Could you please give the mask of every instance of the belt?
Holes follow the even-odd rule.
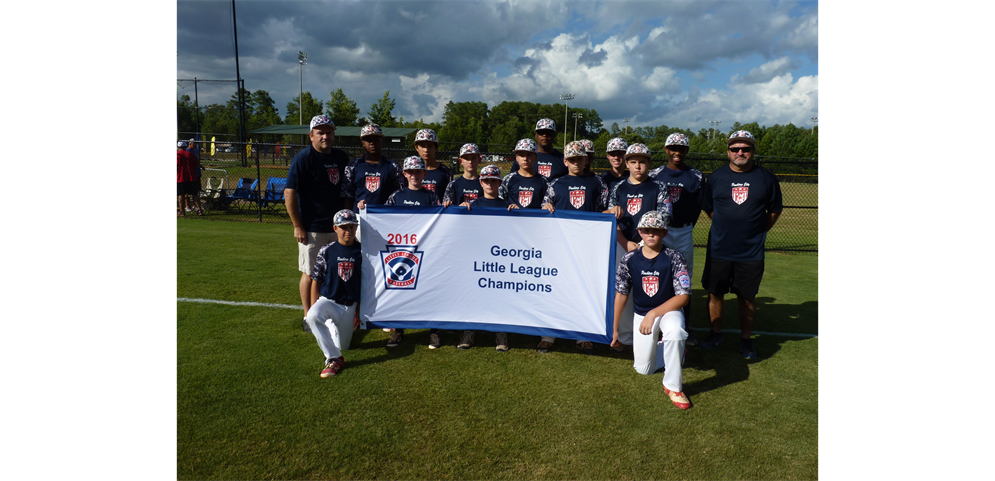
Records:
[[[344,301],[336,300],[332,302],[337,303],[346,307],[350,307],[355,304],[355,301]]]

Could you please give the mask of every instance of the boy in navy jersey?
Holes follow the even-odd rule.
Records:
[[[306,321],[326,358],[324,368],[319,375],[324,378],[336,375],[344,369],[344,359],[341,351],[349,348],[354,328],[353,323],[360,299],[361,285],[360,278],[362,257],[360,243],[354,239],[359,220],[351,210],[343,209],[335,214],[333,224],[336,240],[322,247],[318,253],[311,277],[313,281],[311,298],[316,300],[307,312]]]
[[[478,181],[477,167],[480,161],[480,151],[477,145],[473,143],[467,143],[462,146],[460,152],[460,161],[464,171],[461,177],[454,180],[447,186],[443,199],[443,206],[448,207],[454,205],[458,205],[466,201],[477,199],[481,194],[481,187]]]
[[[566,145],[564,151],[564,163],[569,173],[550,182],[542,206],[551,213],[558,209],[565,210],[592,212],[604,212],[607,202],[607,189],[601,177],[583,173],[588,160],[586,150],[581,142],[573,141]],[[537,353],[548,353],[556,339],[548,336],[542,336],[540,342],[537,346]],[[577,340],[575,345],[586,354],[590,355],[596,353],[590,341]]]
[[[540,208],[546,193],[548,184],[545,178],[537,174],[533,167],[537,157],[537,145],[532,139],[522,139],[515,145],[516,165],[520,168],[506,175],[502,181],[499,192],[499,197],[517,205],[521,208]]]
[[[624,156],[628,147],[627,143],[622,137],[611,138],[607,144],[606,155],[611,169],[598,175],[605,181],[610,193],[614,185],[628,176],[628,174],[625,170],[625,165]]]
[[[519,209],[517,205],[499,197],[498,195],[501,184],[501,176],[500,169],[495,165],[489,165],[481,169],[479,181],[481,185],[483,196],[471,201],[465,201],[459,205],[471,209],[475,207],[486,207],[503,208],[508,210]],[[457,349],[469,349],[474,343],[474,331],[466,330],[463,335]],[[507,333],[500,332],[496,336],[496,351],[505,352],[509,350],[507,337]]]
[[[368,204],[379,205],[384,204],[389,196],[404,185],[400,167],[396,162],[382,155],[383,134],[379,125],[371,123],[362,128],[360,137],[366,153],[350,162],[345,171],[346,190],[352,195],[355,203],[353,210],[357,213]]]
[[[557,133],[555,122],[551,119],[546,118],[538,120],[535,127],[535,141],[538,147],[537,153],[537,157],[533,165],[533,170],[543,177],[547,182],[553,179],[561,177],[567,173],[566,169],[563,163],[563,155],[553,147]],[[512,165],[511,172],[517,171],[518,167],[517,163]]]
[[[424,186],[423,181],[427,174],[425,161],[421,157],[415,156],[411,156],[404,159],[403,175],[406,180],[405,188],[394,192],[387,200],[384,205],[411,206],[436,206],[441,204],[435,192],[427,189]]]
[[[414,143],[415,149],[418,154],[425,162],[427,172],[425,178],[422,182],[422,186],[426,189],[436,193],[441,198],[452,179],[452,173],[449,167],[438,162],[435,157],[438,149],[438,142],[436,134],[433,129],[421,129],[416,134]]]
[[[740,338],[740,354],[748,359],[756,359],[758,354],[750,337],[756,314],[755,300],[764,271],[764,246],[767,232],[774,226],[783,208],[781,191],[778,180],[771,172],[753,163],[755,140],[749,131],[735,131],[727,140],[730,163],[715,170],[708,177],[702,188],[702,208],[712,220],[709,234],[702,280],[703,287],[709,292],[709,314],[711,330],[707,338],[701,342],[701,348],[714,349],[722,342],[721,328],[724,294],[730,292],[737,295],[741,333]]]
[[[694,276],[694,252],[693,229],[698,220],[701,210],[701,185],[703,177],[702,172],[687,165],[684,159],[689,151],[689,138],[681,133],[671,133],[665,141],[665,150],[668,159],[666,164],[650,171],[649,177],[666,186],[673,206],[673,215],[664,242],[664,246],[680,251],[687,263],[689,275]],[[691,304],[684,308],[685,320],[691,319]],[[689,331],[688,345],[694,345],[694,340]]]
[[[425,161],[421,157],[411,156],[404,159],[403,170],[403,175],[407,182],[405,188],[393,193],[385,203],[385,205],[406,207],[429,206],[436,206],[441,204],[435,192],[424,188],[422,182],[426,175]],[[387,343],[387,347],[396,347],[403,341],[404,329],[394,329]],[[435,349],[441,346],[438,334],[438,329],[431,329],[429,349]]]
[[[615,215],[618,220],[617,240],[622,248],[616,250],[616,267],[621,260],[624,254],[637,248],[641,239],[640,233],[637,228],[642,217],[649,212],[659,212],[669,222],[672,212],[669,196],[665,187],[649,179],[648,174],[652,160],[650,150],[644,144],[636,143],[627,147],[624,157],[629,173],[629,177],[615,184],[610,195],[606,212]],[[632,346],[632,333],[631,326],[623,324],[620,331],[619,344],[610,348],[614,352],[624,352]],[[623,314],[626,318],[632,315],[632,303],[627,303]]]
[[[687,334],[681,309],[689,303],[691,279],[683,257],[679,252],[663,246],[662,240],[666,235],[666,218],[658,211],[650,211],[642,216],[637,227],[644,245],[640,248],[626,253],[617,267],[613,347],[619,343],[620,325],[631,322],[634,333],[634,369],[641,374],[648,375],[665,366],[665,373],[662,381],[666,394],[679,409],[688,409],[691,404],[682,391],[682,366]],[[631,294],[633,300],[634,314],[631,319],[623,316],[623,308]]]

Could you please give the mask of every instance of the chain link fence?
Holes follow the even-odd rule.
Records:
[[[215,145],[213,155],[203,142],[199,155],[202,168],[199,200],[203,216],[189,215],[185,219],[291,224],[281,195],[292,158],[307,145],[297,145],[229,142]],[[781,183],[784,209],[776,225],[767,235],[766,250],[818,252],[818,159],[770,157],[756,155],[756,162],[774,173]],[[494,164],[501,168],[502,175],[509,172],[514,158],[513,145],[479,144],[482,154],[481,166]],[[687,164],[703,172],[706,178],[715,169],[729,162],[724,154],[691,152],[687,157]],[[451,168],[456,176],[463,172],[458,162],[460,143],[441,143],[435,159]],[[697,247],[705,247],[711,221],[703,212],[694,229],[694,242]],[[403,148],[383,148],[383,155],[398,162],[409,156],[418,155],[414,150]],[[598,174],[610,167],[605,157],[596,157],[591,169]],[[362,147],[336,146],[348,154],[350,160],[363,154]],[[665,152],[653,153],[653,168],[665,163]]]

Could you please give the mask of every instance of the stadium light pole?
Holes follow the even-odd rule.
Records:
[[[628,126],[629,122],[633,119],[629,118],[625,118],[623,119],[626,125],[625,133],[627,134],[628,132]]]
[[[714,131],[717,127],[717,126],[721,121],[716,120],[714,121],[710,121],[708,122],[712,125],[713,131],[710,136],[710,140],[712,140],[714,137]]]
[[[299,109],[300,125],[303,125],[303,100],[302,77],[302,70],[303,64],[305,64],[307,60],[307,54],[300,50],[298,55],[299,63],[299,70],[300,86],[299,105]]]
[[[575,94],[561,94],[560,99],[566,101],[565,105],[564,128],[564,147],[565,149],[567,132],[568,118],[567,116],[568,112],[568,104],[569,100],[575,98]]]
[[[812,117],[809,119],[813,122],[812,133],[814,136],[814,129],[815,125],[818,121],[818,117]]]
[[[576,141],[577,133],[577,128],[578,120],[583,117],[583,113],[575,113],[572,115],[575,120],[575,130],[573,138],[574,141]]]

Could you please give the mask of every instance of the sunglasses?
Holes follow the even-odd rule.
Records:
[[[747,153],[753,152],[753,147],[741,147],[737,148],[730,148],[728,149],[729,151],[734,153],[738,153],[742,152]]]

